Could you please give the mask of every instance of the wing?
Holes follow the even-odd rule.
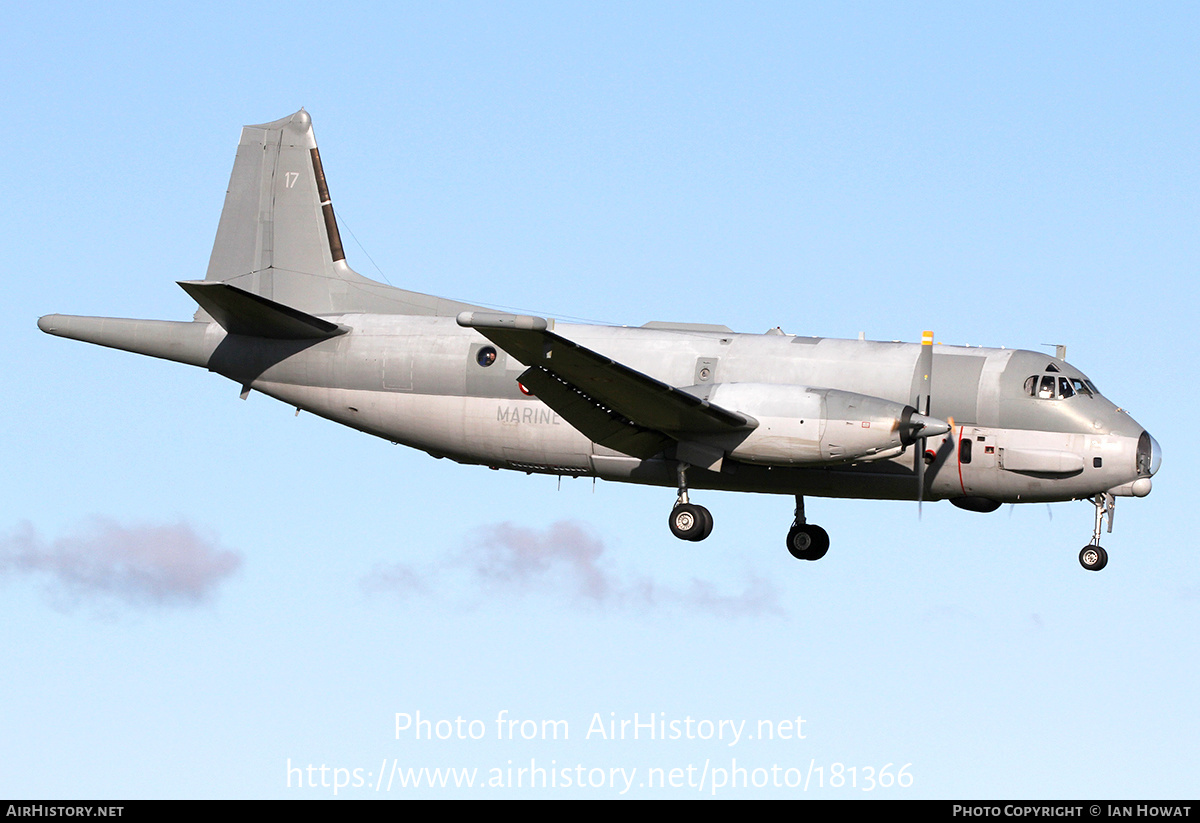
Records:
[[[756,419],[744,414],[727,410],[624,365],[549,331],[547,321],[537,317],[465,311],[456,318],[461,326],[475,329],[529,368],[519,377],[522,384],[573,426],[597,443],[639,458],[651,457],[676,442],[689,442],[698,437],[748,431],[758,425]]]

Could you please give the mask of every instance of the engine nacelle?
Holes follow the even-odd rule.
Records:
[[[780,466],[813,465],[884,459],[900,454],[919,437],[935,435],[950,430],[947,424],[919,415],[912,406],[882,398],[833,389],[774,384],[730,383],[705,387],[704,394],[709,401],[724,408],[745,413],[755,418],[759,425],[748,434],[719,441],[730,457],[749,463]]]

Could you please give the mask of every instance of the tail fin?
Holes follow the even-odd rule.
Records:
[[[308,314],[338,314],[358,312],[453,316],[473,306],[383,285],[360,275],[347,266],[309,114],[302,109],[293,116],[243,129],[206,277],[207,281],[220,281]],[[211,319],[202,307],[195,316],[199,320]]]

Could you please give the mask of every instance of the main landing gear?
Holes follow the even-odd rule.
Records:
[[[828,534],[822,527],[806,524],[803,495],[796,495],[795,519],[787,535],[787,547],[792,556],[798,559],[814,561],[822,558],[828,551],[830,542]]]
[[[689,502],[686,480],[688,464],[680,463],[678,467],[678,496],[669,518],[669,528],[677,538],[695,542],[703,540],[709,536],[713,527],[713,517],[706,507]],[[819,560],[827,553],[830,541],[828,534],[823,528],[806,523],[803,496],[796,495],[795,519],[787,534],[787,548],[794,558],[805,560]]]
[[[676,503],[670,514],[669,525],[672,532],[677,538],[690,541],[701,541],[708,537],[713,527],[713,517],[707,508],[689,502],[686,483],[686,471],[688,464],[680,463],[678,469],[678,495]]]
[[[1107,565],[1108,557],[1106,550],[1100,546],[1100,538],[1103,519],[1107,515],[1107,531],[1111,534],[1115,507],[1115,497],[1111,494],[1106,492],[1097,495],[1092,499],[1095,506],[1095,523],[1092,541],[1079,552],[1079,561],[1083,568],[1092,571],[1100,571]]]

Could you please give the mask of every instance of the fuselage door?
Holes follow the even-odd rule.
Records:
[[[996,436],[993,431],[964,425],[961,430],[958,446],[958,460],[963,492],[967,495],[985,493],[990,489],[988,479],[996,471],[997,465],[996,447]]]

